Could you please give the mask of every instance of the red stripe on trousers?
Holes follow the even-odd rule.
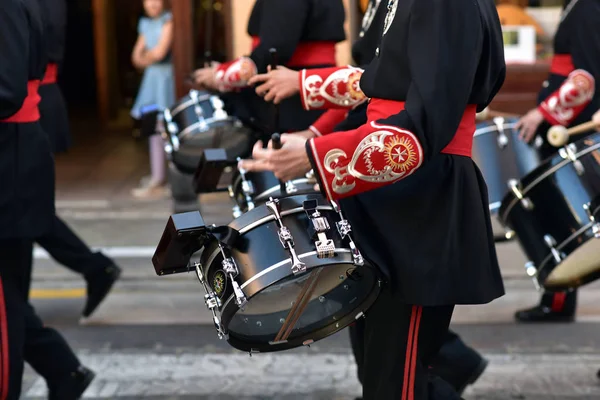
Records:
[[[410,377],[409,371],[409,367],[411,360],[411,353],[413,346],[413,337],[416,319],[417,315],[416,310],[416,306],[412,306],[411,315],[411,319],[409,325],[409,329],[407,338],[406,353],[405,357],[404,370],[403,388],[402,395],[402,400],[407,400],[409,389],[408,384]]]
[[[564,304],[566,299],[566,292],[560,292],[554,294],[551,308],[553,312],[559,312],[563,311]]]
[[[9,361],[8,334],[8,330],[6,313],[6,309],[2,279],[0,276],[0,400],[6,400],[8,396]]]
[[[410,382],[409,389],[408,400],[414,400],[415,373],[417,357],[418,349],[418,345],[419,331],[422,312],[422,306],[418,306],[417,315],[415,325],[415,331],[413,340],[412,357],[410,369]]]

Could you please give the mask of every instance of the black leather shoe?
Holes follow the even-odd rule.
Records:
[[[88,275],[85,278],[87,282],[87,300],[82,315],[84,317],[89,317],[94,312],[110,291],[114,284],[119,278],[122,272],[121,268],[113,264],[98,271]]]
[[[462,394],[466,387],[476,382],[483,373],[488,365],[488,361],[481,356],[478,352],[465,344],[458,335],[450,330],[438,354],[435,358],[430,367],[430,372],[451,385],[458,394]]]
[[[540,302],[537,306],[522,310],[515,312],[515,319],[519,322],[572,322],[575,318],[577,299],[577,291],[570,291],[568,292],[545,292],[542,297]]]
[[[540,304],[531,308],[518,311],[515,314],[515,319],[519,322],[573,322],[575,318],[574,312],[555,312],[549,307]]]
[[[67,377],[58,383],[49,388],[49,400],[76,400],[80,399],[85,391],[91,383],[95,376],[94,372],[84,366],[80,366],[77,371],[72,373]]]

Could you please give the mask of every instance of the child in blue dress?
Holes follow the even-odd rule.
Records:
[[[131,116],[136,119],[141,119],[141,108],[148,105],[156,105],[162,109],[172,106],[175,101],[175,95],[173,69],[170,53],[173,33],[172,14],[167,9],[166,0],[143,0],[144,11],[146,15],[140,19],[138,26],[138,38],[132,53],[132,62],[135,67],[144,71],[143,79],[134,105],[131,111]],[[132,191],[132,195],[139,198],[156,197],[161,197],[167,194],[166,181],[166,164],[163,141],[160,135],[156,134],[149,138],[150,148],[151,178],[143,180],[141,186]]]

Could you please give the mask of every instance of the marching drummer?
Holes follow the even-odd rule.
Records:
[[[321,189],[331,201],[339,201],[351,223],[363,254],[387,273],[389,280],[366,318],[363,392],[365,400],[410,399],[459,399],[458,394],[445,382],[428,376],[428,367],[444,341],[455,304],[483,304],[502,296],[504,291],[494,245],[484,180],[470,158],[476,111],[481,111],[488,105],[504,81],[505,69],[502,35],[497,13],[492,2],[459,0],[453,2],[426,0],[404,3],[397,0],[390,0],[376,57],[362,74],[353,67],[343,69],[306,71],[306,80],[315,84],[301,86],[303,102],[307,108],[319,108],[358,100],[360,89],[371,99],[368,108],[368,122],[356,129],[306,140],[296,135],[283,135],[283,149],[276,151],[255,146],[252,160],[244,160],[241,165],[248,170],[271,170],[282,180],[293,179],[314,168]]]
[[[487,362],[477,351],[465,345],[458,335],[450,331],[444,341],[439,354],[431,363],[431,372],[439,376],[454,387],[460,394],[469,383],[474,383],[486,368]],[[356,129],[367,122],[367,100],[358,87],[358,91],[354,97],[354,101],[349,101],[348,97],[341,98],[340,102],[328,105],[340,108],[330,108],[306,130],[294,133],[307,139],[342,131]],[[381,36],[387,9],[381,0],[370,0],[367,5],[358,39],[352,47],[352,57],[357,64],[364,68],[371,62],[375,55],[377,45]],[[301,88],[308,84],[306,78],[312,76],[308,70],[292,72],[284,67],[264,74],[260,74],[250,79],[250,85],[256,85],[256,92],[268,101],[279,102],[283,99],[299,93]],[[364,337],[365,319],[358,319],[349,329],[351,343],[357,364],[359,382],[363,382]],[[331,74],[346,71],[359,77],[362,73],[362,69],[330,68]]]
[[[556,147],[551,146],[546,140],[548,130],[551,125],[573,126],[590,120],[594,112],[600,108],[600,33],[597,24],[600,19],[600,2],[593,0],[567,0],[554,41],[554,53],[549,76],[539,94],[539,105],[520,119],[516,126],[520,131],[520,137],[525,141],[531,143],[536,135],[545,141],[539,150],[543,157],[548,157],[557,151]],[[516,320],[522,322],[569,322],[574,320],[576,310],[577,290],[565,292],[545,292],[537,306],[515,312]],[[571,138],[571,141],[582,139],[584,134]]]
[[[2,183],[0,194],[0,356],[3,371],[0,375],[0,399],[18,399],[21,389],[25,353],[37,350],[26,347],[32,335],[38,337],[40,332],[48,333],[52,330],[45,327],[28,300],[34,239],[44,234],[51,228],[54,217],[54,165],[48,138],[40,126],[39,97],[38,89],[46,66],[45,35],[41,11],[36,1],[4,0],[0,9],[0,40],[2,47],[0,54],[0,164]],[[75,370],[65,371],[61,366],[57,368],[57,357],[55,353],[51,361],[54,377],[49,397],[64,399],[79,398],[89,380],[83,386]],[[68,347],[58,332],[52,331],[53,338]]]
[[[225,98],[233,104],[233,113],[243,121],[250,121],[261,130],[269,131],[292,132],[306,129],[322,114],[321,110],[306,111],[302,108],[300,97],[296,95],[280,103],[279,117],[273,126],[274,115],[272,106],[260,100],[248,85],[248,80],[256,74],[266,72],[272,60],[269,50],[274,47],[277,51],[278,63],[294,69],[336,66],[336,44],[345,39],[344,23],[345,12],[342,0],[257,0],[252,11],[248,24],[248,32],[252,37],[252,50],[250,55],[222,64],[215,63],[212,67],[197,70],[194,75],[196,83],[208,89],[232,93]]]

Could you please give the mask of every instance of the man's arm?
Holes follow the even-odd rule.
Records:
[[[27,85],[29,70],[28,66],[29,44],[28,17],[19,0],[4,0],[0,8],[0,119],[5,119],[16,113],[21,107],[27,95]]]
[[[367,124],[356,130],[343,133],[339,132],[307,141],[307,149],[314,169],[319,172],[321,187],[331,199],[343,198],[391,184],[411,175],[428,160],[440,153],[454,137],[468,103],[478,64],[478,59],[482,49],[482,35],[481,17],[476,4],[461,6],[460,13],[453,9],[453,2],[422,0],[414,3],[409,27],[407,55],[412,79],[408,91],[404,110],[388,118]]]
[[[577,70],[572,72],[559,88],[542,102],[538,108],[545,120],[554,125],[569,126],[590,103],[595,95],[596,80],[600,78],[600,29],[598,29],[598,21],[600,21],[600,3],[596,1],[580,1],[573,8],[566,22],[569,24],[568,29],[572,36],[570,40],[570,50],[574,65]]]

